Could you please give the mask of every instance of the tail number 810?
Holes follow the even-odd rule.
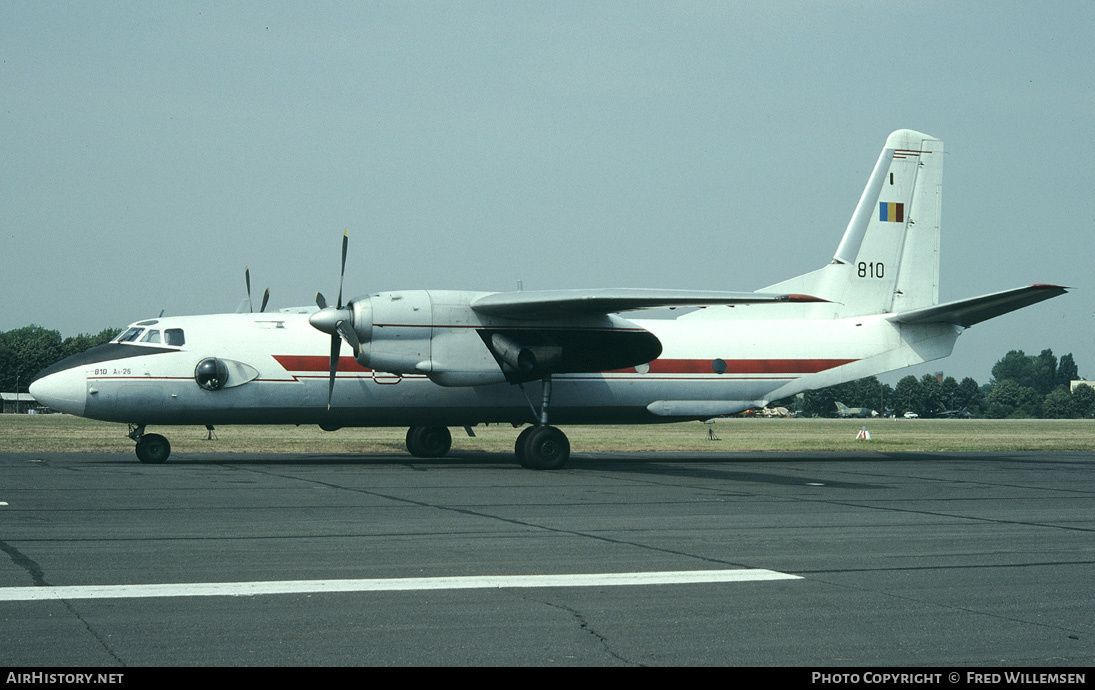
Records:
[[[872,278],[879,279],[884,278],[885,272],[885,268],[883,263],[865,262],[858,262],[858,276],[861,278]]]

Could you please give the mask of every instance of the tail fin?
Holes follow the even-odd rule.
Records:
[[[831,263],[823,268],[763,289],[767,292],[810,294],[832,302],[838,317],[904,311],[938,304],[940,215],[943,159],[943,141],[912,130],[897,130],[889,136]]]

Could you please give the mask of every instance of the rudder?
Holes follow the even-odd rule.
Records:
[[[821,269],[766,288],[760,291],[809,294],[833,302],[837,317],[899,311],[933,305],[938,302],[939,253],[943,141],[912,130],[897,130],[889,136],[830,264]]]

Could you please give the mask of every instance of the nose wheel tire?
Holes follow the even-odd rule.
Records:
[[[168,441],[164,436],[157,434],[144,434],[137,440],[136,449],[136,454],[140,462],[150,464],[163,464],[168,458],[171,451],[170,445]]]

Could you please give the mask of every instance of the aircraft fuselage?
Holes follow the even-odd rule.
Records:
[[[53,409],[99,420],[148,425],[211,424],[316,424],[326,426],[472,425],[486,422],[533,423],[541,394],[539,381],[456,386],[435,384],[428,373],[393,374],[364,367],[347,354],[340,356],[330,410],[327,406],[329,371],[328,340],[301,314],[226,314],[158,319],[135,323],[132,328],[182,332],[183,345],[141,342],[141,333],[130,342],[112,343],[59,363],[35,383],[35,395]],[[622,328],[650,332],[662,343],[662,354],[649,363],[606,372],[556,374],[553,378],[552,421],[559,423],[644,423],[706,418],[743,411],[810,388],[821,378],[837,383],[923,360],[901,332],[920,329],[918,344],[930,343],[933,357],[948,354],[958,331],[951,326],[903,327],[880,316],[814,320],[751,318],[750,309],[768,313],[796,306],[726,307],[727,317],[707,320],[618,320]],[[209,358],[227,363],[226,381],[212,391],[198,383],[196,369]],[[447,327],[485,358],[491,354],[480,338],[467,338],[468,324]],[[432,340],[444,335],[446,324],[431,323]],[[497,320],[478,327],[499,328]]]

